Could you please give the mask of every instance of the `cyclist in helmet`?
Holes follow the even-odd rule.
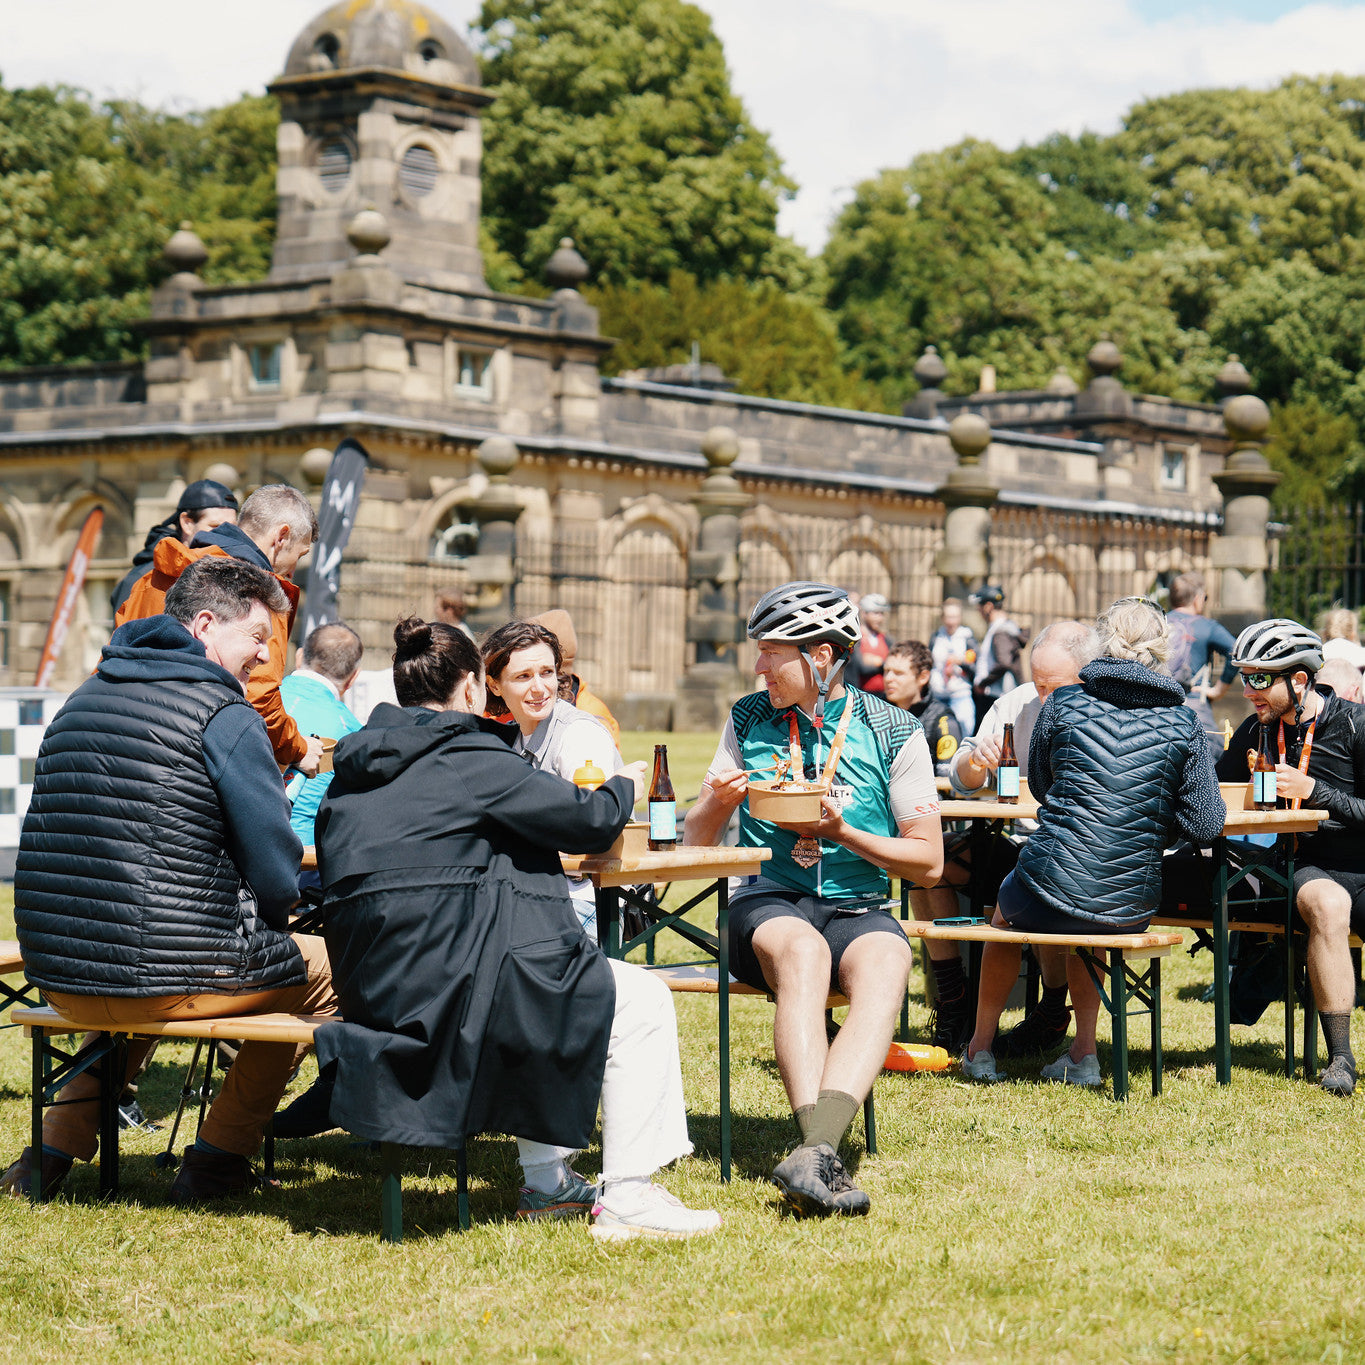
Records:
[[[857,611],[841,588],[795,581],[764,595],[749,618],[748,635],[759,644],[755,672],[765,687],[736,702],[683,836],[688,845],[716,845],[738,807],[740,845],[772,848],[764,874],[732,885],[729,926],[731,971],[776,998],[773,1047],[803,1142],[772,1173],[787,1202],[799,1215],[866,1214],[871,1201],[853,1185],[837,1154],[841,1140],[883,1064],[904,995],[912,955],[899,923],[881,907],[889,894],[889,874],[932,886],[942,873],[942,838],[932,759],[919,720],[882,699],[846,685],[844,670],[861,633]],[[822,800],[823,817],[810,825],[784,828],[752,817],[745,802],[749,772],[768,771],[796,749],[807,780],[817,780],[838,737],[843,738],[832,792]],[[825,1001],[832,990],[850,999],[849,1016],[832,1044],[826,1038]]]
[[[1220,780],[1247,782],[1265,728],[1278,755],[1277,792],[1282,801],[1328,811],[1330,816],[1315,832],[1299,836],[1294,883],[1296,909],[1309,928],[1308,971],[1331,1057],[1319,1081],[1324,1089],[1346,1097],[1353,1093],[1357,1071],[1348,1033],[1356,983],[1349,952],[1349,933],[1365,934],[1365,732],[1365,706],[1341,699],[1315,678],[1323,664],[1322,640],[1312,631],[1291,619],[1275,618],[1247,627],[1237,639],[1231,663],[1240,671],[1244,694],[1256,712],[1237,729],[1217,766]]]

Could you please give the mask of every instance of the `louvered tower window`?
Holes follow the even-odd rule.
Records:
[[[399,175],[401,185],[406,192],[415,197],[422,197],[431,193],[435,187],[439,166],[434,152],[426,146],[418,144],[410,147],[404,154],[401,161]]]
[[[344,188],[350,176],[352,161],[350,150],[346,143],[338,138],[324,144],[319,154],[317,166],[319,177],[325,190],[331,193],[337,192]]]

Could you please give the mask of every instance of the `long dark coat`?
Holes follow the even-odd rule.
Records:
[[[343,1019],[316,1034],[319,1066],[338,1065],[331,1118],[360,1138],[456,1148],[468,1137],[489,1130],[579,1148],[591,1141],[614,1009],[615,987],[606,957],[584,937],[568,897],[557,852],[604,852],[630,817],[634,793],[630,780],[618,776],[593,793],[533,767],[510,748],[511,728],[462,713],[380,705],[364,729],[337,743],[334,780],[317,816],[316,837],[326,901],[326,938]]]

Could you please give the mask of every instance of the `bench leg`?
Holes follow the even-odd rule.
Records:
[[[1285,953],[1286,969],[1284,985],[1285,999],[1284,1028],[1285,1033],[1284,1054],[1284,1073],[1287,1078],[1293,1078],[1297,1069],[1295,1026],[1295,994],[1296,960],[1294,936],[1292,929],[1285,934]]]
[[[30,1150],[32,1158],[30,1196],[33,1203],[45,1203],[42,1182],[43,1107],[47,1067],[47,1036],[41,1028],[35,1028],[32,1035],[32,1093]]]
[[[1112,1026],[1113,1064],[1113,1083],[1115,1099],[1122,1101],[1128,1098],[1127,1003],[1128,999],[1126,970],[1122,950],[1113,948],[1110,952],[1110,1007]]]
[[[722,878],[717,884],[717,925],[719,1085],[721,1179],[728,1183],[731,1176],[730,1050],[730,1016],[728,922],[728,882]]]
[[[1304,1033],[1303,1062],[1305,1079],[1311,1081],[1315,1079],[1317,1070],[1318,1016],[1316,1002],[1312,995],[1310,982],[1309,998],[1304,1011]]]
[[[1231,1051],[1228,906],[1228,853],[1227,840],[1220,836],[1214,843],[1215,871],[1212,896],[1214,956],[1215,1052],[1217,1083],[1224,1085],[1231,1083]]]
[[[119,1190],[119,1137],[118,1102],[125,1082],[127,1042],[125,1035],[112,1035],[101,1065],[99,1101],[99,1190],[102,1198],[116,1196]]]
[[[461,1146],[456,1152],[457,1170],[457,1210],[458,1224],[461,1231],[466,1233],[470,1228],[470,1211],[469,1204],[467,1146]]]
[[[863,1111],[865,1130],[865,1147],[868,1155],[877,1155],[874,1097],[873,1091],[870,1090],[864,1102]]]
[[[1150,992],[1150,1004],[1152,1093],[1155,1098],[1162,1093],[1163,1071],[1161,997],[1161,959],[1154,958],[1149,961],[1148,974],[1148,988]]]
[[[385,1142],[380,1145],[382,1169],[381,1202],[381,1241],[388,1243],[399,1243],[402,1239],[402,1226],[401,1149],[400,1144]]]

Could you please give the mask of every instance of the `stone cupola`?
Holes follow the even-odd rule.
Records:
[[[271,278],[284,283],[330,275],[353,254],[346,230],[358,212],[371,207],[383,213],[392,235],[383,259],[403,280],[442,288],[477,289],[484,283],[478,237],[480,210],[481,111],[492,99],[480,86],[476,59],[452,26],[414,0],[346,0],[330,7],[307,25],[291,47],[284,73],[268,89],[280,99],[282,119],[278,137],[278,226]]]

